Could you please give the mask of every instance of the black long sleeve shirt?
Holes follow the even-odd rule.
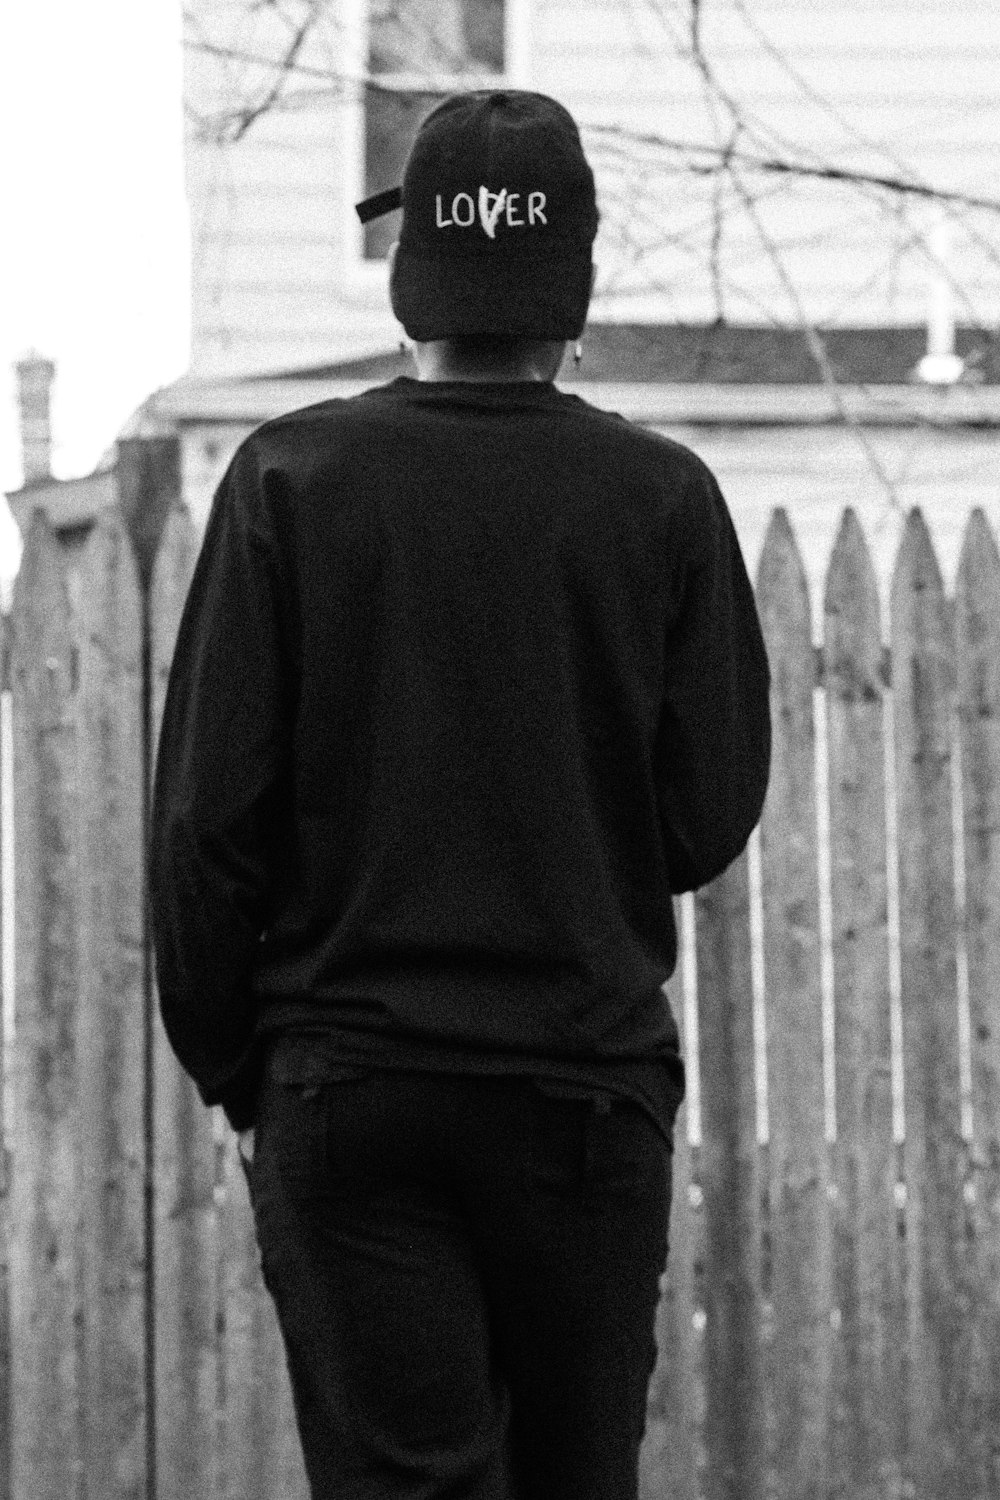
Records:
[[[180,626],[159,737],[151,839],[150,898],[161,1012],[170,1043],[207,1104],[221,1104],[236,1129],[250,1125],[267,1039],[286,1030],[316,1034],[316,1046],[346,1064],[522,1074],[603,1087],[638,1100],[668,1130],[685,1089],[678,1030],[664,987],[677,961],[672,895],[710,882],[742,851],[763,807],[770,758],[769,671],[755,604],[731,518],[711,472],[690,450],[545,383],[440,383],[401,378],[351,400],[323,402],[266,423],[244,440],[217,489]]]

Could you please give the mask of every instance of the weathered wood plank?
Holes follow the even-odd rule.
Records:
[[[973,1128],[973,1200],[968,1209],[972,1232],[970,1279],[971,1299],[965,1314],[972,1322],[967,1433],[974,1495],[998,1494],[997,1444],[1000,1436],[1000,560],[994,535],[982,510],[976,509],[969,519],[959,565],[955,614],[958,707],[963,796],[970,1049]]]
[[[0,1500],[11,1500],[11,1428],[13,1404],[10,1285],[11,1225],[11,1161],[7,1125],[9,1097],[8,1065],[11,1053],[11,1040],[6,1024],[8,995],[2,967],[4,952],[13,936],[8,929],[9,916],[4,885],[0,880],[0,1015],[0,1027]],[[0,694],[8,694],[10,686],[10,616],[0,613]],[[0,715],[0,799],[4,796],[10,769],[8,748],[3,733],[3,719]],[[0,818],[0,873],[3,869],[9,834],[4,811]]]
[[[175,1059],[158,1015],[156,1021],[158,1207],[157,1240],[165,1275],[158,1299],[157,1383],[161,1429],[158,1446],[171,1489],[178,1497],[192,1492],[187,1476],[198,1479],[197,1492],[243,1500],[305,1500],[306,1483],[283,1347],[273,1303],[263,1282],[252,1211],[231,1128],[222,1122],[222,1150],[215,1145],[213,1116]],[[167,520],[153,575],[151,633],[154,720],[158,734],[175,638],[198,550],[198,539],[186,515],[175,510]],[[168,1409],[175,1400],[180,1409],[175,1415]]]
[[[906,1479],[927,1496],[972,1495],[964,1441],[969,1393],[969,1371],[962,1284],[965,1152],[962,1140],[958,1032],[956,930],[951,777],[954,658],[952,636],[940,571],[923,516],[914,508],[907,520],[892,580],[891,603],[897,799],[904,1090],[908,1339]]]
[[[143,591],[148,589],[167,516],[179,505],[180,485],[180,442],[176,434],[168,437],[118,437],[116,479],[119,507],[131,540]]]
[[[761,844],[769,1118],[770,1206],[775,1331],[768,1364],[776,1415],[774,1465],[779,1495],[790,1500],[825,1500],[829,1468],[832,1274],[832,1246],[825,1122],[814,723],[815,656],[811,639],[811,616],[805,573],[785,510],[772,513],[758,570],[757,598],[772,671],[773,762],[768,796],[761,822]]]
[[[76,1002],[78,977],[75,802],[76,732],[73,708],[74,672],[66,581],[57,543],[43,512],[36,511],[28,531],[12,603],[13,802],[16,885],[12,1180],[12,1333],[14,1356],[12,1447],[13,1494],[53,1500],[76,1494],[77,1343],[74,1322],[77,1295]]]
[[[136,563],[124,521],[117,509],[103,511],[88,539],[81,562],[79,628],[77,870],[80,976],[77,1018],[77,1123],[82,1171],[80,1204],[83,1304],[78,1310],[82,1325],[81,1410],[85,1493],[122,1500],[145,1500],[147,1488],[146,1371],[145,1074],[145,1006],[143,960],[143,868],[142,615]]]
[[[185,1500],[195,1495],[214,1500],[222,1494],[219,1442],[220,1369],[219,1318],[219,1240],[216,1202],[216,1158],[212,1112],[205,1108],[193,1083],[176,1059],[162,1023],[154,973],[153,1002],[155,1300],[158,1500]],[[150,592],[151,739],[155,755],[175,640],[198,551],[198,537],[188,515],[178,507],[168,517],[155,561]]]
[[[688,1113],[685,1099],[675,1120],[672,1165],[672,1195],[667,1266],[661,1280],[661,1293],[656,1320],[657,1360],[649,1386],[646,1430],[640,1456],[640,1489],[642,1500],[697,1500],[696,1408],[692,1381],[696,1358],[694,1324],[694,1259],[690,1201],[691,1151],[688,1136]],[[668,991],[680,1033],[682,1058],[687,1056],[681,977],[678,972]]]
[[[766,1417],[763,1395],[763,1317],[761,1271],[761,1190],[754,1065],[753,1001],[747,857],[744,853],[717,879],[696,895],[697,981],[702,1130],[698,1169],[704,1196],[704,1372],[706,1407],[703,1433],[707,1464],[702,1484],[707,1500],[763,1500],[767,1490]]]
[[[905,1335],[901,1266],[896,1223],[887,891],[882,649],[877,583],[865,539],[854,510],[845,511],[828,572],[825,596],[825,677],[831,860],[831,928],[834,992],[836,1142],[833,1149],[835,1276],[835,1301],[840,1310],[839,1336],[834,1340],[834,1383],[837,1417],[834,1447],[835,1491],[859,1500],[879,1500],[896,1491],[903,1436],[901,1352]]]
[[[284,1347],[273,1303],[262,1281],[262,1266],[244,1170],[239,1162],[235,1134],[227,1130],[224,1154],[225,1203],[222,1216],[224,1337],[223,1372],[224,1414],[223,1469],[228,1500],[307,1500],[308,1492],[300,1443],[294,1422],[291,1389],[286,1366]]]

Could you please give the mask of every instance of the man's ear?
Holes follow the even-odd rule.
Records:
[[[389,248],[387,257],[388,267],[388,281],[390,301],[394,315],[398,318],[395,295],[395,273],[396,257],[399,246],[398,240],[393,242]]]

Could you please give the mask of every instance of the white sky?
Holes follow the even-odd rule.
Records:
[[[0,492],[18,488],[22,479],[13,361],[33,346],[57,364],[53,402],[53,473],[63,478],[89,472],[143,398],[184,373],[189,355],[189,271],[188,224],[183,189],[181,78],[181,0],[46,0],[41,4],[8,4],[0,22],[0,356]],[[17,569],[21,543],[4,498],[0,500],[0,575],[8,577]]]

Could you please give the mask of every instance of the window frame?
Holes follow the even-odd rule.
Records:
[[[342,263],[348,292],[360,302],[382,305],[387,283],[387,261],[364,258],[364,230],[353,207],[365,196],[365,134],[364,91],[360,81],[367,77],[369,0],[341,0],[341,19],[347,79],[354,81],[346,86],[342,103],[343,176]],[[531,0],[505,0],[504,23],[504,72],[497,74],[461,74],[462,87],[494,87],[530,88],[531,21]],[[380,76],[380,81],[399,91],[439,88],[446,93],[456,86],[458,74],[425,75],[394,73]]]

